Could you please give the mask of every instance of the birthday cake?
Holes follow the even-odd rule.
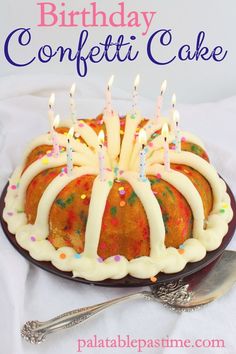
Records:
[[[150,278],[155,280],[158,273],[175,273],[181,271],[187,263],[200,261],[206,256],[206,252],[217,249],[228,230],[228,224],[232,218],[232,211],[225,184],[209,161],[203,144],[200,139],[188,132],[180,130],[177,123],[173,129],[173,121],[166,118],[144,119],[138,111],[133,112],[122,118],[112,110],[100,115],[95,119],[73,120],[73,130],[71,120],[63,122],[50,133],[40,136],[31,142],[26,152],[22,165],[16,169],[9,180],[3,216],[8,225],[9,232],[14,234],[19,245],[38,261],[49,261],[57,268],[63,271],[72,272],[74,277],[79,277],[93,281],[100,281],[108,278],[120,279],[129,274],[137,278]]]

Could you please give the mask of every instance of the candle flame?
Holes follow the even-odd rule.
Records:
[[[178,110],[175,110],[173,117],[174,122],[177,126],[178,124],[180,119],[180,115]]]
[[[176,99],[177,101],[176,96],[176,94],[174,93],[172,97],[172,107],[174,108],[176,105]]]
[[[59,114],[57,115],[56,116],[53,122],[54,129],[55,128],[57,128],[58,127],[60,122],[60,118]]]
[[[107,85],[107,89],[110,90],[111,90],[112,84],[113,86],[114,79],[114,75],[112,75],[109,80]]]
[[[167,80],[164,80],[161,86],[161,90],[160,91],[161,95],[164,95],[165,92],[167,87]]]
[[[67,134],[67,138],[69,139],[73,137],[74,133],[74,127],[71,127]]]
[[[49,106],[50,110],[54,105],[55,101],[55,93],[52,93],[49,99]]]
[[[70,90],[70,97],[73,97],[75,93],[76,87],[76,83],[73,83]]]
[[[137,90],[138,85],[139,87],[140,79],[140,75],[138,74],[135,79],[134,84],[134,89]]]
[[[163,138],[168,138],[169,132],[168,124],[167,123],[163,123],[165,124],[162,126],[161,136],[162,134]]]
[[[142,145],[146,145],[147,143],[147,136],[146,132],[142,127],[139,132],[138,139],[140,144]]]
[[[105,131],[101,130],[98,135],[98,139],[99,145],[102,145],[104,143],[105,137],[104,132]]]

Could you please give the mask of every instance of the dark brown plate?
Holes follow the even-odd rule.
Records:
[[[121,279],[117,280],[108,279],[101,281],[90,281],[77,277],[73,278],[71,272],[65,272],[61,271],[56,268],[49,262],[38,261],[32,258],[27,251],[20,247],[16,241],[15,236],[8,231],[7,225],[2,216],[4,207],[4,201],[7,190],[8,184],[7,184],[4,189],[1,196],[0,203],[0,212],[1,224],[4,232],[6,236],[10,242],[20,254],[24,257],[29,261],[40,268],[56,275],[76,282],[96,285],[110,287],[136,287],[149,286],[154,284],[150,279],[140,279],[133,277],[129,275]],[[214,251],[208,252],[205,258],[198,262],[192,263],[188,263],[185,268],[181,271],[177,273],[169,274],[160,273],[157,275],[158,281],[157,279],[158,284],[171,281],[175,281],[179,279],[179,278],[183,278],[200,270],[208,265],[219,257],[227,246],[232,238],[234,234],[236,226],[236,204],[234,196],[232,192],[227,185],[227,191],[230,197],[231,201],[231,206],[234,212],[234,216],[232,220],[229,224],[229,228],[227,233],[223,239],[222,243],[219,248]]]

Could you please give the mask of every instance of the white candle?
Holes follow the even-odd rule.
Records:
[[[175,92],[172,96],[171,107],[172,105],[171,112],[171,129],[174,133],[175,131],[174,117],[176,104],[177,98],[176,100],[176,96]]]
[[[167,85],[167,81],[165,80],[164,80],[161,86],[160,93],[160,94],[157,99],[156,113],[156,117],[157,121],[159,121],[161,117],[161,110],[163,102],[163,97],[166,90]]]
[[[175,109],[174,116],[175,132],[175,148],[176,152],[180,153],[181,151],[181,133],[179,124],[180,118],[179,112],[176,110]]]
[[[51,137],[52,140],[53,133],[53,129],[54,113],[55,96],[55,95],[56,94],[52,93],[49,99],[49,103],[48,104],[49,108],[48,113],[49,124]]]
[[[70,176],[71,176],[73,169],[73,161],[72,152],[71,139],[73,138],[74,132],[74,127],[71,127],[68,133],[67,134],[67,145],[66,149],[67,157],[67,175]]]
[[[112,104],[111,89],[114,79],[114,75],[112,75],[109,80],[106,87],[105,100],[105,112],[107,112],[109,114],[113,113],[112,112]]]
[[[104,145],[103,145],[105,137],[104,136],[104,132],[105,131],[101,130],[98,135],[99,151],[98,150],[99,166],[99,175],[100,181],[105,181],[105,160]]]
[[[69,95],[70,97],[70,108],[71,116],[73,124],[77,123],[76,122],[76,110],[75,97],[76,85],[74,82],[71,87]]]
[[[168,140],[169,132],[168,125],[165,123],[162,128],[161,134],[163,138],[163,142],[164,156],[164,163],[165,169],[166,171],[170,171],[170,166],[169,149],[169,145]]]
[[[61,116],[57,115],[54,120],[53,124],[53,128],[52,132],[53,132],[52,138],[53,146],[53,154],[57,159],[59,156],[60,150],[59,148],[58,135],[56,130],[55,130],[58,126],[60,121],[60,117]]]
[[[142,147],[139,156],[139,162],[140,160],[139,167],[139,177],[140,181],[146,181],[146,152],[145,147],[147,143],[147,139],[146,132],[142,127],[139,132],[139,134],[138,139],[141,146]]]
[[[134,82],[133,97],[132,109],[134,114],[137,112],[138,100],[138,88],[140,81],[140,76],[139,73],[136,77]]]

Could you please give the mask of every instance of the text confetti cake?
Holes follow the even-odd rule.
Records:
[[[63,271],[71,271],[73,276],[95,281],[107,279],[120,279],[129,274],[138,278],[154,278],[159,272],[174,273],[181,271],[188,262],[196,262],[204,258],[207,252],[218,248],[228,230],[228,224],[232,218],[232,212],[225,184],[210,163],[202,142],[191,133],[180,130],[179,117],[174,104],[169,119],[161,117],[160,109],[165,86],[164,81],[158,101],[155,118],[145,120],[137,109],[137,83],[135,83],[132,112],[121,118],[111,107],[110,84],[107,89],[104,113],[95,119],[83,120],[76,119],[74,97],[75,85],[71,88],[70,96],[72,119],[60,124],[58,117],[54,118],[54,95],[50,100],[49,118],[52,123],[50,132],[33,140],[29,146],[21,166],[17,168],[10,179],[5,201],[4,218],[8,225],[9,231],[14,234],[19,245],[28,251],[33,258],[40,261],[50,261],[57,268]]]

